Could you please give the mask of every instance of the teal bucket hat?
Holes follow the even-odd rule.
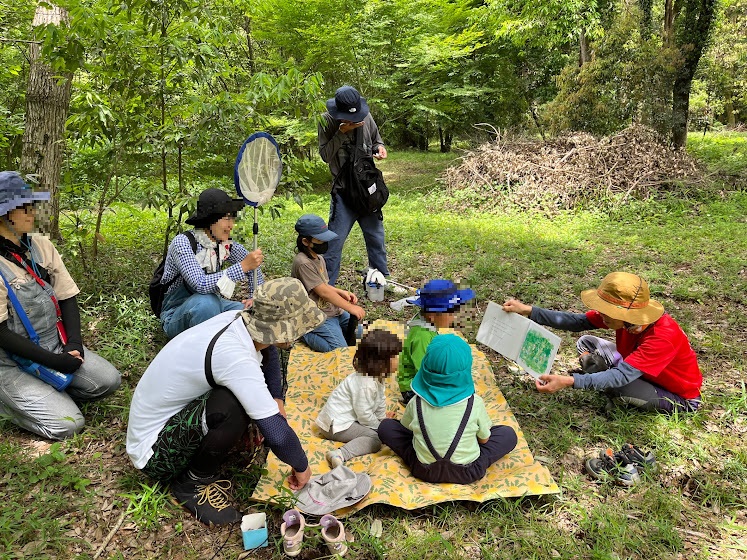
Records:
[[[442,407],[457,403],[473,395],[475,391],[472,375],[472,353],[469,345],[461,338],[453,334],[443,334],[435,337],[428,346],[420,368],[412,382],[411,389],[419,396],[435,407]]]

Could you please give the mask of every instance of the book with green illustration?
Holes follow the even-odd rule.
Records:
[[[477,341],[489,347],[502,355],[506,358],[514,361],[526,372],[536,378],[550,372],[561,341],[559,337],[545,328],[531,320],[518,314],[505,312],[500,305],[493,302],[489,302],[476,337]]]

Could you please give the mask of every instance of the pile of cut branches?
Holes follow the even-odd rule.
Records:
[[[506,141],[501,139],[481,146],[463,157],[461,163],[446,170],[445,181],[450,201],[446,204],[454,210],[470,207],[489,212],[511,207],[523,209],[537,209],[549,212],[585,206],[608,208],[624,203],[631,198],[647,198],[659,192],[693,187],[703,184],[704,172],[684,150],[673,150],[665,145],[653,130],[639,125],[633,125],[615,135],[599,138],[586,133],[576,133],[548,141],[522,139]]]

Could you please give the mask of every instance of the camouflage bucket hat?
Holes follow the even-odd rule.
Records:
[[[323,323],[327,317],[308,296],[303,284],[296,278],[279,278],[265,282],[256,291],[252,307],[241,314],[246,327],[253,341],[262,344],[272,344],[293,342]]]

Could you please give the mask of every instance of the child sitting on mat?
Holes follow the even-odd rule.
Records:
[[[409,299],[407,301],[422,308],[420,314],[408,323],[409,330],[403,348],[398,370],[397,379],[404,403],[407,404],[413,395],[410,385],[420,366],[429,344],[438,334],[439,329],[453,327],[459,307],[475,298],[475,292],[470,289],[458,289],[454,283],[445,279],[435,279],[427,282],[418,292],[418,297]]]
[[[300,217],[294,226],[298,234],[297,241],[297,254],[292,262],[291,277],[301,280],[310,297],[327,316],[324,323],[301,338],[314,351],[327,352],[338,348],[355,345],[357,321],[362,320],[365,315],[364,309],[358,305],[358,297],[351,292],[337,288],[329,284],[329,278],[323,254],[327,251],[329,241],[338,237],[336,233],[330,230],[322,218],[313,214],[307,214]]]
[[[503,425],[493,426],[480,396],[476,394],[472,377],[472,354],[469,345],[455,334],[444,334],[435,337],[428,347],[420,368],[411,385],[415,395],[408,404],[401,422],[393,419],[385,419],[379,424],[378,433],[381,442],[389,446],[409,467],[413,476],[426,482],[468,484],[483,478],[488,467],[513,450],[517,443],[517,436],[512,427]]]
[[[345,378],[332,392],[316,421],[326,439],[346,443],[341,448],[328,451],[326,457],[331,467],[335,468],[351,458],[379,451],[381,444],[376,431],[382,418],[394,416],[386,411],[385,388],[385,378],[396,370],[398,357],[403,345],[397,336],[385,330],[375,329],[364,335],[358,347],[353,360],[353,365],[356,371]]]

